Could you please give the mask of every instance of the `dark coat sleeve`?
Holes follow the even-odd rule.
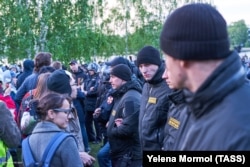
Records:
[[[123,118],[123,120],[122,124],[118,127],[116,126],[112,128],[111,134],[118,137],[127,138],[125,137],[131,138],[131,134],[132,136],[137,130],[138,132],[138,124],[139,118],[138,120],[139,114],[139,104],[135,103],[135,101],[130,101],[133,99],[129,98],[127,98],[128,100],[124,102],[124,109],[121,115],[121,118]],[[130,100],[128,99],[132,99]]]
[[[0,124],[1,122],[0,131],[0,137],[2,141],[6,144],[6,146],[10,148],[14,148],[20,145],[21,139],[21,134],[17,125],[11,113],[8,109],[4,103],[5,102],[0,102]]]

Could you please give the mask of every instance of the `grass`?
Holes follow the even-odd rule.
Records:
[[[90,155],[94,157],[96,160],[96,161],[93,166],[94,167],[99,167],[97,160],[97,154],[100,149],[102,145],[102,143],[95,144],[89,143],[91,150]]]

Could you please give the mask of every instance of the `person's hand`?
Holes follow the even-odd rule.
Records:
[[[90,87],[90,91],[94,91],[94,87]]]
[[[79,86],[81,86],[81,89],[80,89],[83,93],[84,89],[84,83],[83,83]]]
[[[96,161],[95,158],[88,154],[89,153],[83,152],[79,152],[80,156],[81,159],[84,165],[91,165]]]
[[[101,112],[101,108],[96,108],[93,114],[93,117],[99,117],[99,116]]]
[[[14,78],[12,78],[13,83],[15,86],[17,82],[17,78],[15,76]]]
[[[105,127],[107,128],[109,124],[109,121],[107,122]]]
[[[11,91],[11,86],[10,86],[6,88],[4,92],[4,96],[6,96],[10,95]]]
[[[121,124],[122,124],[123,120],[122,118],[117,118],[116,120],[115,118],[115,123],[118,128]]]

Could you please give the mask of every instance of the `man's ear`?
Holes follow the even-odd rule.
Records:
[[[179,60],[180,65],[182,68],[186,68],[190,66],[190,62],[189,61]]]

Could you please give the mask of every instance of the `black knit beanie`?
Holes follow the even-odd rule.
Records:
[[[132,73],[130,69],[127,65],[121,64],[114,66],[111,71],[110,74],[115,76],[125,81],[130,81],[132,76]]]
[[[189,4],[175,10],[167,19],[162,30],[160,38],[160,46],[163,51],[168,55],[175,58],[183,60],[204,60],[221,59],[229,56],[230,51],[229,48],[229,42],[226,22],[220,13],[216,9],[211,6],[207,4],[195,3],[197,4]]]
[[[70,77],[66,74],[64,70],[54,70],[56,71],[52,72],[47,81],[47,86],[49,90],[59,93],[63,94],[67,94],[70,95],[72,91],[70,84]]]
[[[137,55],[137,61],[136,59],[137,65],[138,67],[141,64],[154,64],[160,66],[162,62],[161,60],[159,51],[155,48],[151,46],[146,46],[142,48]]]

